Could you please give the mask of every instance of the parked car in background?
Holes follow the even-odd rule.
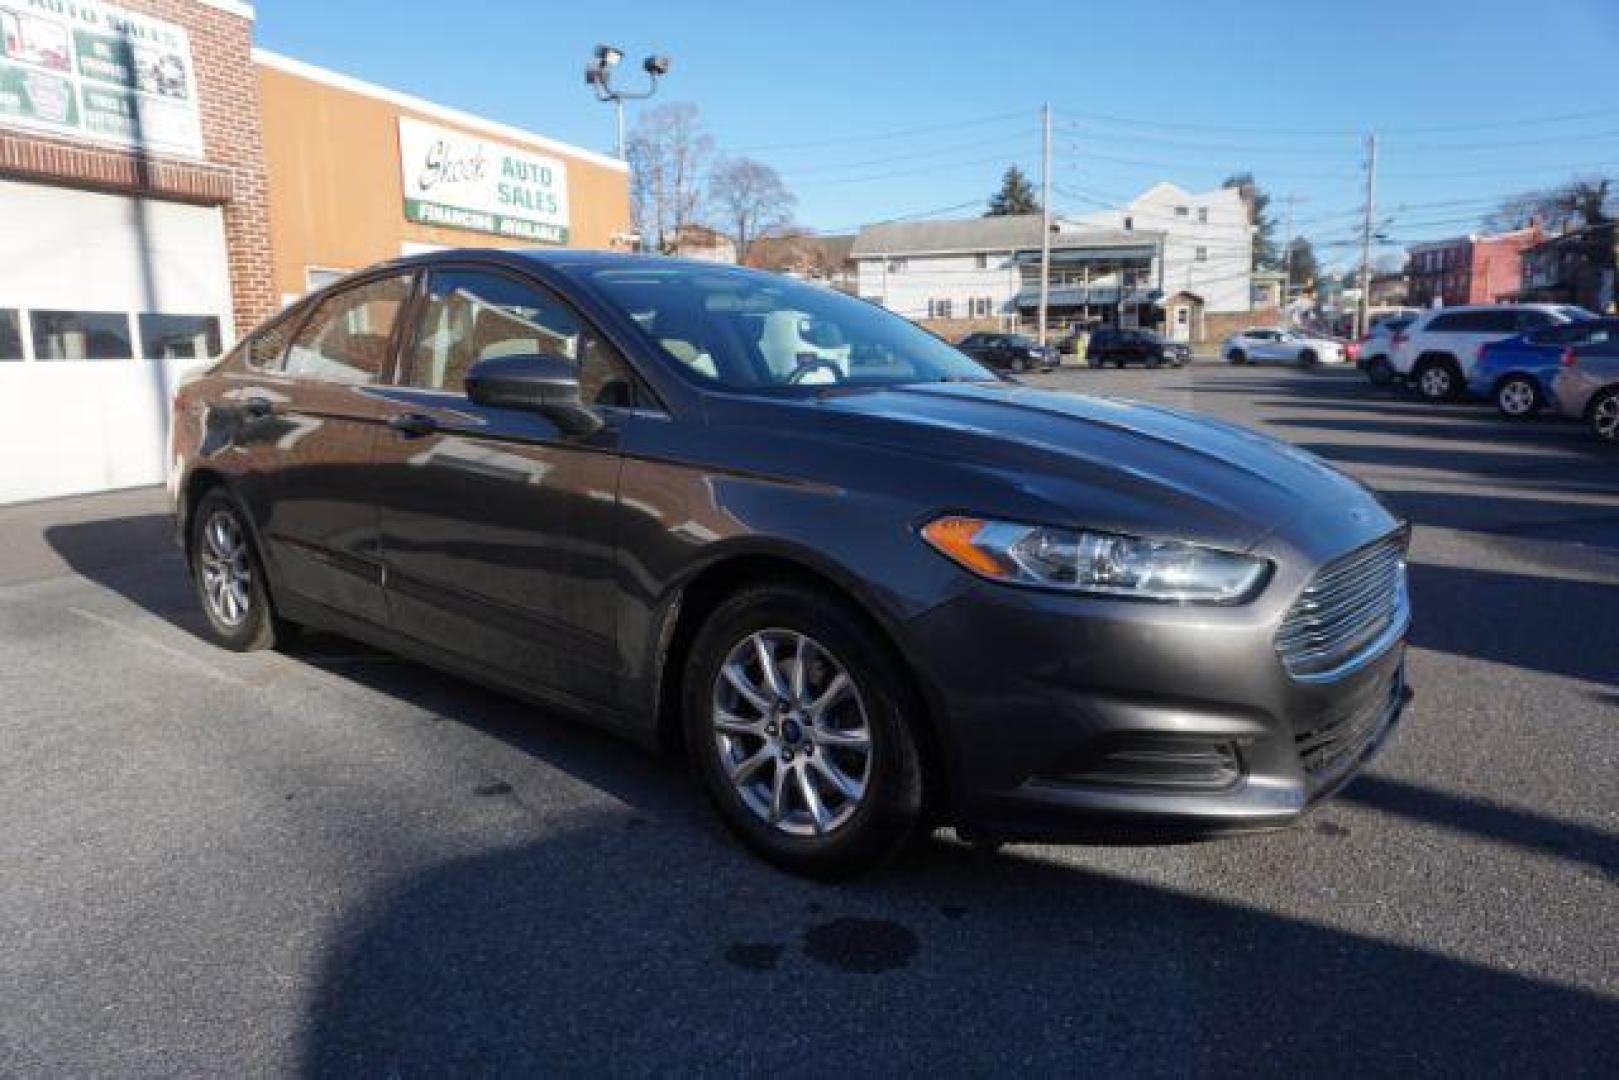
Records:
[[[760,856],[800,873],[832,877],[869,867],[936,822],[977,837],[1186,839],[1285,827],[1350,781],[1392,733],[1406,703],[1407,528],[1362,484],[1284,442],[1184,411],[1033,389],[1004,380],[906,319],[830,289],[741,268],[616,252],[445,251],[382,263],[293,303],[175,393],[169,463],[177,529],[208,635],[226,649],[268,649],[298,624],[340,632],[683,754],[728,828]],[[799,359],[801,331],[849,357]],[[756,341],[752,331],[779,313],[795,334]]]
[[[1130,363],[1139,363],[1149,367],[1168,366],[1183,366],[1191,361],[1191,351],[1189,345],[1168,340],[1156,331],[1141,329],[1125,329],[1106,327],[1094,331],[1090,336],[1086,351],[1086,359],[1092,368],[1112,364],[1121,368]]]
[[[1405,330],[1416,318],[1415,314],[1386,317],[1372,324],[1367,334],[1352,346],[1350,357],[1374,385],[1387,385],[1395,381],[1396,375],[1390,359],[1394,334]]]
[[[1024,334],[985,332],[975,332],[960,341],[956,347],[970,357],[990,366],[1019,373],[1031,370],[1049,370],[1060,364],[1060,356],[1055,346],[1041,346],[1034,338]]]
[[[1221,345],[1221,357],[1234,364],[1277,362],[1297,363],[1302,366],[1313,366],[1320,363],[1338,363],[1347,360],[1345,344],[1329,338],[1281,328],[1247,328],[1229,337]]]
[[[1619,318],[1592,318],[1556,325],[1482,346],[1469,376],[1468,389],[1473,396],[1491,399],[1503,416],[1515,419],[1530,417],[1552,403],[1552,384],[1569,350],[1588,345],[1599,345],[1619,335]]]
[[[1543,304],[1481,305],[1437,309],[1424,313],[1391,339],[1390,361],[1396,374],[1406,379],[1422,397],[1435,402],[1459,397],[1467,384],[1480,348],[1488,343],[1594,316],[1582,309],[1565,305]]]
[[[1619,443],[1619,337],[1610,336],[1604,340],[1565,348],[1557,375],[1553,383],[1553,397],[1559,412],[1564,416],[1585,421],[1599,439],[1610,444]]]

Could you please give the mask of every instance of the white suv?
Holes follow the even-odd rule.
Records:
[[[1464,306],[1435,309],[1424,313],[1390,339],[1388,359],[1395,373],[1405,378],[1423,398],[1436,401],[1454,398],[1462,393],[1482,345],[1576,319],[1585,313],[1564,305],[1524,304]]]

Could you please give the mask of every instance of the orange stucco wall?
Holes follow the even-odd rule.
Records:
[[[305,293],[308,268],[351,270],[400,255],[403,243],[480,247],[524,247],[534,243],[478,232],[422,225],[405,220],[399,158],[398,116],[403,115],[558,158],[566,163],[570,218],[568,247],[609,248],[614,235],[630,230],[627,172],[505,134],[497,134],[405,108],[396,103],[257,63],[268,185],[271,244],[275,285],[283,297]]]

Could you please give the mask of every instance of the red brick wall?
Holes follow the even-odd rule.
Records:
[[[1472,246],[1470,273],[1466,302],[1474,304],[1495,303],[1499,297],[1519,291],[1521,284],[1521,253],[1527,248],[1543,240],[1544,236],[1537,227],[1531,231],[1482,240]]]
[[[184,26],[188,32],[197,79],[206,162],[134,152],[10,130],[0,131],[0,174],[222,206],[236,327],[242,334],[278,307],[272,281],[267,192],[257,84],[251,57],[252,19],[193,0],[118,0],[119,6]]]

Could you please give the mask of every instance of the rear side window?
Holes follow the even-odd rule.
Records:
[[[1518,313],[1517,328],[1524,331],[1541,329],[1553,325],[1553,320],[1550,315],[1541,311],[1529,310]]]
[[[386,365],[394,326],[410,295],[412,276],[407,274],[367,282],[334,294],[324,299],[298,334],[287,353],[282,370],[291,376],[360,386],[377,381]]]
[[[1459,312],[1435,316],[1425,329],[1429,333],[1499,333],[1504,335],[1516,332],[1519,328],[1518,313],[1510,310],[1492,311],[1487,310]]]
[[[259,371],[279,372],[290,340],[290,331],[297,323],[297,319],[285,319],[277,324],[260,331],[248,340],[245,350],[245,359],[248,366]]]

